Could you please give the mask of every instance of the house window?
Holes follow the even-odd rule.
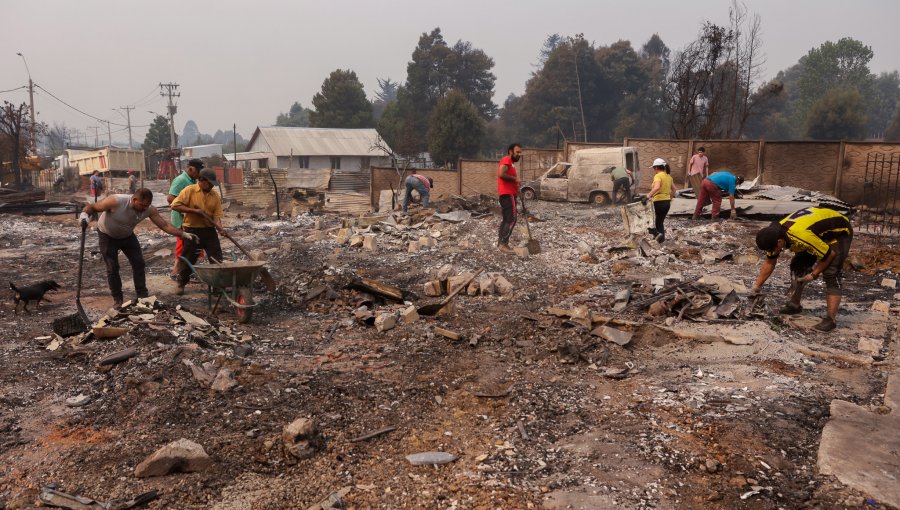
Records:
[[[337,156],[332,156],[331,158],[330,156],[331,164],[331,168],[334,169],[340,169],[341,167],[341,158]]]
[[[299,168],[305,168],[303,169],[309,168],[309,156],[299,156],[298,159],[298,164]]]

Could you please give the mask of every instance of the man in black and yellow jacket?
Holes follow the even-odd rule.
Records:
[[[853,235],[852,225],[847,217],[831,209],[811,207],[797,211],[783,219],[760,230],[756,237],[756,245],[766,252],[767,257],[754,284],[753,293],[758,294],[761,287],[772,274],[780,252],[787,248],[795,253],[790,265],[792,280],[786,305],[779,312],[783,314],[796,314],[802,311],[800,302],[804,286],[822,274],[826,287],[826,301],[827,315],[814,328],[820,331],[834,330],[841,299],[841,277],[843,264],[849,253]]]

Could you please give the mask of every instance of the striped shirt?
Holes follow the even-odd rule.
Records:
[[[842,237],[853,236],[852,226],[848,218],[834,210],[825,208],[810,207],[796,211],[779,222],[786,231],[789,242],[788,248],[795,253],[805,252],[814,255],[818,260],[826,257],[834,244]],[[778,252],[766,252],[769,259],[778,257]]]

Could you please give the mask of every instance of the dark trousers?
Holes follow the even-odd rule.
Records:
[[[630,201],[631,197],[630,184],[630,177],[621,177],[623,178],[616,179],[613,184],[613,191],[612,195],[614,203],[617,202],[618,193],[621,188],[624,188],[625,196],[622,202],[626,204]]]
[[[649,229],[649,233],[653,235],[662,235],[662,239],[665,239],[664,221],[670,209],[671,201],[669,200],[652,201],[655,214],[655,228]]]
[[[499,200],[502,211],[502,221],[499,228],[499,245],[508,245],[510,237],[517,222],[517,215],[515,195],[508,194],[500,195]]]
[[[208,260],[212,263],[217,263],[223,260],[222,250],[217,232],[214,227],[197,228],[191,227],[184,227],[184,232],[195,234],[198,238],[199,242],[195,243],[193,242],[185,241],[183,245],[184,256],[192,265],[195,264],[199,256],[200,250],[205,250]],[[180,267],[178,274],[178,285],[185,286],[190,279],[191,271],[190,267],[182,261]]]
[[[118,252],[122,251],[128,260],[132,268],[134,285],[137,297],[145,297],[149,295],[146,285],[145,264],[139,242],[134,234],[124,239],[116,239],[98,231],[99,249],[106,266],[108,284],[112,297],[117,301],[123,300],[122,280],[119,273],[120,267],[118,259]]]

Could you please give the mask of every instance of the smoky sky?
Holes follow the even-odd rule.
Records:
[[[371,99],[377,89],[377,77],[404,82],[407,64],[421,34],[439,26],[448,45],[464,39],[494,58],[496,81],[494,102],[501,106],[509,94],[521,94],[536,65],[543,41],[553,32],[567,37],[579,34],[599,46],[627,39],[637,50],[656,32],[673,53],[695,38],[704,20],[726,25],[732,2],[709,0],[681,2],[659,0],[603,1],[434,1],[418,0],[362,1],[221,1],[0,0],[3,27],[0,31],[0,92],[0,99],[17,103],[28,100],[26,65],[17,53],[23,53],[36,88],[35,102],[38,119],[52,127],[57,123],[87,133],[93,143],[95,125],[104,141],[109,120],[115,143],[127,143],[124,112],[116,108],[131,106],[134,139],[139,145],[155,112],[164,113],[166,105],[159,93],[159,82],[179,84],[177,131],[191,118],[205,134],[234,125],[247,138],[256,126],[270,125],[296,101],[307,107],[327,76],[336,69],[355,70]],[[895,0],[819,1],[762,0],[745,2],[748,11],[761,17],[765,78],[770,78],[825,41],[853,37],[872,47],[875,55],[869,67],[876,73],[900,70],[900,37],[894,25],[900,17],[900,2]]]

